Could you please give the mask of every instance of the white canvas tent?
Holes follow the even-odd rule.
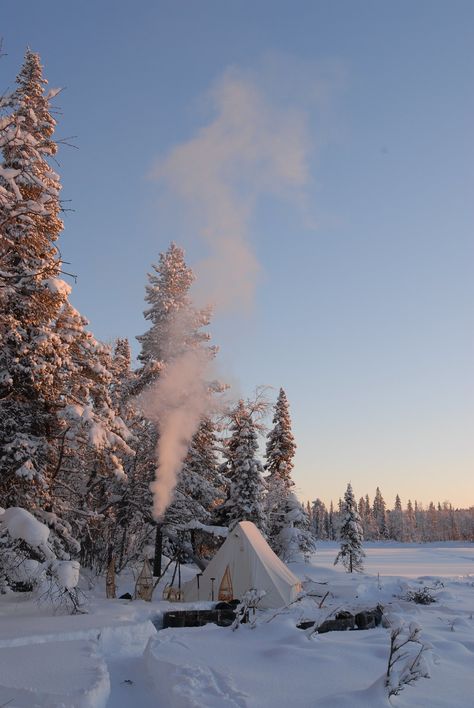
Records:
[[[255,525],[248,521],[241,521],[230,531],[225,542],[200,576],[186,583],[183,588],[184,601],[241,599],[245,592],[253,588],[266,591],[258,606],[265,608],[281,607],[293,601],[301,589],[300,581],[274,553]]]

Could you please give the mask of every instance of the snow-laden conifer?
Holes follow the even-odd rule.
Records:
[[[61,277],[61,260],[57,242],[62,228],[59,178],[50,163],[58,148],[53,139],[55,123],[48,104],[54,92],[46,93],[39,56],[28,50],[17,83],[17,87],[9,102],[10,114],[0,121],[0,146],[2,153],[0,176],[0,341],[0,497],[5,505],[22,507],[47,524],[52,531],[50,543],[60,559],[79,550],[78,537],[86,519],[102,514],[103,497],[97,505],[97,490],[107,478],[124,477],[121,455],[132,452],[125,442],[129,434],[109,395],[111,379],[109,351],[85,331],[86,322],[68,302],[70,288]],[[90,485],[93,474],[98,479]]]
[[[194,306],[189,291],[195,277],[191,268],[186,265],[183,250],[172,243],[166,252],[161,254],[158,265],[153,265],[153,273],[148,276],[149,281],[146,291],[146,300],[149,305],[144,317],[151,322],[150,330],[137,338],[141,345],[139,360],[142,365],[136,376],[135,391],[145,394],[159,377],[166,376],[167,369],[181,357],[193,352],[204,352],[204,356],[211,358],[216,354],[216,348],[207,344],[211,336],[204,330],[210,321],[210,308],[199,309]],[[167,508],[163,522],[164,533],[176,537],[173,529],[192,520],[209,521],[209,508],[220,495],[216,487],[218,478],[214,456],[215,439],[211,421],[202,420],[190,444],[189,451],[178,474],[173,500]],[[209,382],[209,396],[219,387]],[[156,433],[159,435],[159,419]]]
[[[137,359],[142,363],[140,379],[141,384],[148,384],[159,372],[162,367],[185,352],[208,341],[211,336],[201,328],[209,325],[211,312],[209,308],[198,309],[194,307],[189,292],[191,286],[195,279],[192,269],[186,265],[183,250],[172,242],[166,252],[160,254],[158,265],[152,264],[153,273],[148,274],[148,282],[145,299],[149,306],[143,314],[152,325],[143,335],[136,336],[142,347]],[[216,351],[211,347],[211,351]]]
[[[388,525],[389,537],[398,541],[405,541],[405,534],[403,513],[401,501],[399,496],[397,493],[393,510],[390,511],[388,517]]]
[[[261,531],[265,531],[265,518],[263,504],[264,483],[262,475],[263,471],[263,466],[256,456],[258,448],[257,434],[251,411],[244,401],[240,400],[235,408],[231,413],[230,437],[227,442],[225,453],[227,460],[227,475],[230,485],[227,499],[223,506],[223,513],[227,524],[231,525],[243,520],[252,521]]]
[[[58,338],[64,342],[66,354],[63,365],[67,373],[62,395],[64,404],[59,414],[67,426],[66,442],[72,454],[80,452],[85,455],[87,447],[95,457],[94,467],[100,467],[101,473],[107,476],[113,475],[120,479],[125,477],[121,456],[134,454],[127,442],[131,435],[112,399],[112,384],[114,380],[114,366],[109,348],[96,340],[94,336],[86,330],[87,320],[67,302],[59,314],[56,324]]]
[[[267,491],[265,502],[265,508],[268,540],[271,547],[278,555],[286,560],[294,557],[299,552],[307,553],[314,548],[314,542],[309,526],[309,518],[305,510],[291,491],[294,484],[291,476],[296,446],[292,432],[288,401],[285,391],[281,387],[275,406],[273,420],[273,426],[269,432],[267,437],[265,470],[269,473],[265,480]]]
[[[193,437],[187,454],[180,472],[173,502],[166,512],[166,523],[175,527],[195,520],[208,525],[211,520],[211,510],[221,498],[222,493],[220,489],[222,482],[218,469],[216,450],[215,426],[211,420],[204,419]]]
[[[188,493],[202,507],[206,520],[210,520],[211,510],[222,496],[222,479],[218,471],[217,455],[216,450],[217,445],[215,424],[210,418],[206,418],[201,423],[193,438],[187,455],[184,462],[180,478],[187,487]]]
[[[407,503],[407,507],[405,517],[405,536],[406,540],[410,542],[416,540],[416,521],[414,509],[410,498]]]
[[[2,153],[0,176],[0,289],[2,297],[0,316],[0,497],[4,506],[24,506],[27,510],[54,509],[50,482],[57,463],[58,448],[63,430],[58,414],[64,380],[63,374],[64,346],[54,330],[54,323],[68,296],[70,288],[61,278],[61,260],[56,244],[62,225],[60,217],[59,178],[48,162],[58,148],[52,138],[55,122],[51,114],[39,57],[28,49],[12,100],[13,112],[0,124],[0,146]]]
[[[156,466],[155,453],[157,438],[156,428],[143,414],[137,402],[132,395],[135,389],[137,374],[131,368],[131,355],[129,341],[123,337],[115,341],[112,361],[113,375],[111,387],[111,395],[114,406],[119,412],[131,433],[131,437],[128,443],[133,450],[133,455],[126,455],[123,461],[127,482],[115,490],[117,502],[115,510],[116,529],[111,541],[116,570],[120,572],[131,561],[143,558],[143,548],[153,542],[154,526],[151,514],[151,501],[150,484],[153,479]]]
[[[267,531],[269,544],[278,555],[282,556],[286,543],[280,535],[286,525],[294,526],[287,520],[287,503],[291,489],[294,485],[291,475],[296,447],[292,433],[288,402],[284,391],[281,387],[274,411],[273,426],[267,436],[265,469],[269,473],[266,478],[267,494],[265,500],[265,510],[267,518]]]
[[[387,524],[386,511],[386,504],[379,487],[377,487],[373,503],[373,516],[374,520],[376,537],[380,539],[386,539],[389,535]]]
[[[311,525],[315,538],[320,539],[328,539],[328,512],[323,501],[318,498],[314,502],[313,500],[311,519]]]
[[[351,484],[349,482],[344,496],[342,525],[340,530],[341,546],[334,562],[336,565],[340,560],[348,572],[359,571],[363,571],[363,561],[365,554],[362,547],[363,537],[363,532],[359,515]]]
[[[131,360],[131,348],[128,338],[117,338],[114,343],[112,357],[112,372],[113,378],[111,388],[111,394],[114,405],[118,410],[122,410],[130,395],[130,388],[135,377],[132,371]]]
[[[283,481],[286,489],[290,490],[294,485],[291,475],[293,467],[293,460],[296,450],[296,446],[292,432],[288,401],[284,389],[280,388],[278,398],[275,406],[273,420],[273,426],[268,435],[266,449],[266,463],[265,468],[268,474],[267,480],[270,484],[272,479],[277,477]]]
[[[315,539],[310,527],[310,521],[307,513],[304,507],[299,501],[294,493],[289,492],[282,507],[283,513],[283,522],[282,527],[278,535],[274,540],[275,548],[275,552],[286,562],[297,560],[302,557],[307,559],[310,553],[316,549]]]
[[[125,466],[135,453],[128,443],[133,437],[121,415],[120,406],[113,403],[114,383],[117,379],[110,350],[86,330],[87,321],[67,302],[59,314],[56,324],[57,337],[66,345],[63,366],[66,374],[63,386],[61,407],[58,413],[65,426],[57,466],[53,476],[53,490],[57,499],[66,499],[65,516],[76,529],[78,538],[82,541],[81,559],[100,568],[107,560],[107,547],[115,536],[117,500],[128,481]]]

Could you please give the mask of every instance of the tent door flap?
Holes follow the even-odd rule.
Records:
[[[219,601],[223,601],[230,602],[233,598],[233,592],[232,581],[229,566],[227,566],[219,587],[218,598]]]

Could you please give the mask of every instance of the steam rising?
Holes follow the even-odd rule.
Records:
[[[257,199],[264,194],[294,196],[304,187],[308,179],[307,157],[309,144],[305,112],[271,105],[254,82],[235,71],[228,71],[210,94],[215,117],[190,140],[175,147],[156,167],[155,175],[193,218],[197,233],[207,245],[207,258],[196,267],[199,297],[220,313],[249,310],[253,303],[259,265],[249,244],[251,220]],[[147,415],[158,422],[160,434],[157,477],[153,485],[155,519],[161,518],[172,499],[174,487],[191,439],[201,420],[209,411],[209,395],[206,379],[209,356],[201,351],[190,350],[183,353],[167,365],[155,388],[146,396],[145,407]]]
[[[159,521],[171,502],[179,471],[188,450],[189,444],[201,420],[209,411],[209,390],[204,378],[209,364],[209,355],[201,350],[191,350],[184,353],[167,365],[157,384],[141,396],[141,401],[145,414],[158,424],[160,434],[157,452],[159,462],[156,479],[151,485],[153,496],[153,517]]]
[[[197,231],[208,247],[208,257],[197,266],[199,295],[219,312],[241,311],[252,307],[259,266],[249,243],[250,222],[257,198],[265,194],[291,195],[300,190],[308,180],[308,169],[306,159],[309,144],[306,114],[298,110],[276,108],[269,103],[254,82],[241,76],[235,70],[226,74],[210,95],[216,118],[199,130],[194,138],[174,148],[155,170],[156,175],[192,213]]]

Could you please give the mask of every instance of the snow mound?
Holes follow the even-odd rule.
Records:
[[[126,623],[116,626],[108,626],[100,633],[99,642],[102,653],[108,656],[133,657],[142,655],[150,639],[156,637],[156,630],[151,621],[148,620],[140,622]]]
[[[49,533],[49,528],[40,522],[30,513],[25,509],[18,507],[9,507],[0,517],[0,524],[7,529],[10,536],[14,539],[21,539],[33,547],[37,547],[45,545],[48,541]]]
[[[49,643],[60,643],[64,644],[81,640],[95,640],[101,653],[107,656],[131,657],[142,654],[150,638],[156,635],[156,630],[150,620],[136,621],[123,621],[107,619],[102,621],[96,616],[77,616],[31,619],[27,624],[17,619],[12,623],[7,620],[3,620],[3,626],[0,631],[0,650],[5,649]]]
[[[93,642],[76,641],[74,642],[54,642],[43,645],[4,648],[0,650],[0,705],[7,705],[11,708],[105,708],[110,692],[110,682],[106,665],[96,652],[96,646]]]
[[[52,294],[59,295],[63,297],[67,297],[70,293],[72,289],[70,285],[63,280],[58,278],[49,278],[44,280],[44,285]]]

